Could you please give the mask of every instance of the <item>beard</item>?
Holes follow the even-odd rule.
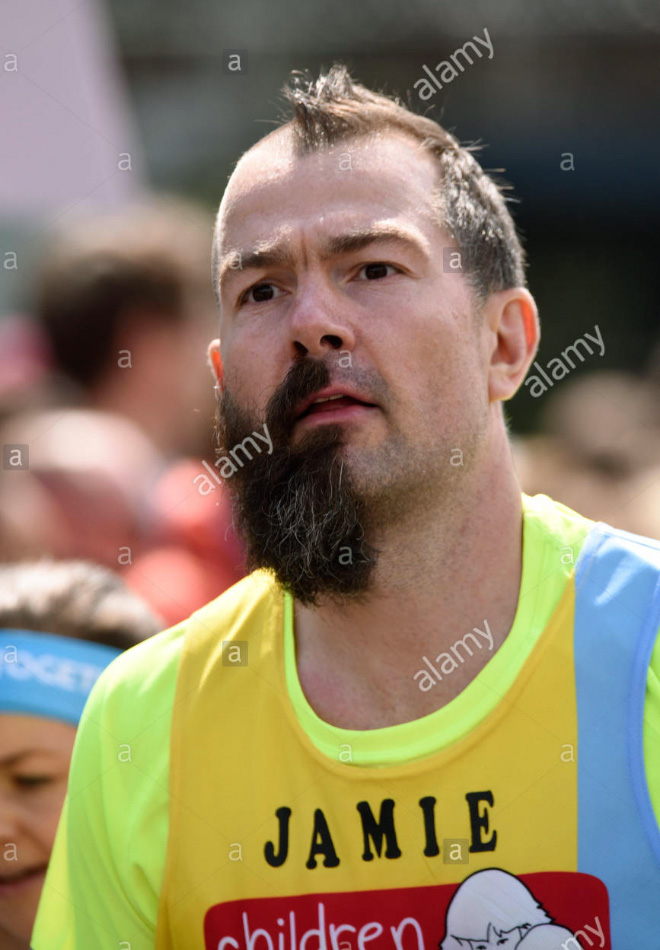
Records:
[[[308,432],[292,444],[296,408],[302,400],[330,385],[330,373],[325,362],[306,358],[294,364],[267,404],[265,424],[238,406],[226,387],[219,395],[216,416],[216,457],[229,457],[230,450],[260,430],[270,437],[272,451],[262,442],[258,452],[236,470],[227,483],[233,499],[235,525],[246,547],[248,571],[262,568],[272,571],[280,585],[305,606],[320,606],[324,600],[341,604],[363,600],[371,585],[378,552],[365,538],[370,521],[365,496],[359,491],[343,455],[343,426],[325,423]]]

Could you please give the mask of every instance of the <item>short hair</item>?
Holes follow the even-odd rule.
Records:
[[[108,369],[116,366],[118,341],[117,337],[125,320],[157,318],[162,325],[181,325],[185,320],[197,318],[206,305],[211,312],[213,301],[207,278],[208,241],[212,231],[212,218],[194,205],[171,198],[161,198],[82,220],[65,228],[45,253],[37,279],[35,314],[45,334],[57,368],[84,389],[94,388]]]
[[[123,651],[164,629],[165,623],[141,599],[127,588],[121,578],[104,567],[84,561],[53,561],[44,559],[39,561],[0,565],[0,627],[48,633],[104,644]]]
[[[122,319],[135,310],[157,312],[162,320],[174,320],[179,314],[176,283],[164,268],[149,267],[107,253],[87,254],[84,259],[71,259],[60,269],[54,269],[44,276],[38,306],[38,314],[45,329],[57,367],[75,382],[86,388],[94,385],[108,367],[109,359],[116,358],[113,349]]]
[[[439,215],[439,222],[455,240],[462,255],[462,269],[478,299],[483,302],[492,292],[526,285],[525,270],[526,258],[503,192],[510,186],[498,183],[484,171],[473,155],[479,146],[461,146],[458,140],[434,120],[414,113],[397,99],[372,91],[353,80],[345,66],[336,64],[314,82],[307,73],[294,72],[282,91],[284,97],[293,109],[293,117],[282,116],[279,129],[291,129],[294,139],[294,154],[303,155],[349,139],[381,132],[402,132],[419,142],[436,160],[439,173],[439,187],[432,196],[432,204]]]

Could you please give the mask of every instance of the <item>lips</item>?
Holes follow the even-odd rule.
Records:
[[[373,407],[375,404],[369,402],[357,392],[337,387],[331,387],[319,391],[311,395],[296,407],[295,416],[296,421],[306,416],[352,405],[361,405]]]
[[[39,877],[47,871],[47,863],[40,866],[23,870],[10,875],[0,875],[0,892],[3,890],[11,890],[19,887],[24,884],[28,884]]]

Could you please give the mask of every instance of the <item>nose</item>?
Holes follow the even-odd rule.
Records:
[[[352,351],[355,346],[355,333],[346,317],[346,301],[342,300],[321,280],[312,280],[300,292],[290,311],[290,339],[294,357],[310,356],[319,359],[324,357],[329,351],[336,350]]]

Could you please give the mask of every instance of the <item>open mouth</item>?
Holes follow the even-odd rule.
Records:
[[[308,401],[305,402],[296,416],[296,422],[313,415],[321,415],[327,413],[334,413],[338,411],[356,407],[375,408],[374,404],[370,403],[355,396],[341,392],[337,392],[327,395],[320,394]]]

